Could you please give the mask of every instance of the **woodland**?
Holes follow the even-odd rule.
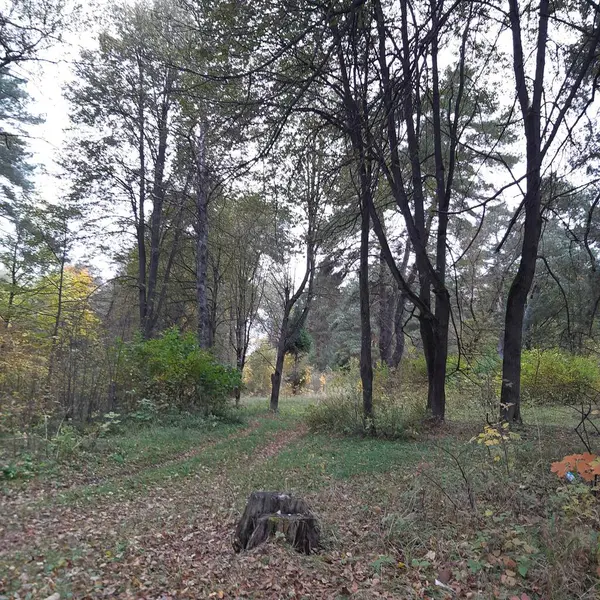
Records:
[[[79,5],[67,0],[2,0],[0,15],[0,598],[490,598],[526,600],[596,598],[600,587],[600,509],[597,498],[600,469],[600,108],[600,4],[591,0],[119,0]],[[319,544],[302,557],[279,534],[261,547],[234,554],[230,539],[248,494],[269,488],[305,497],[322,529]],[[60,73],[68,119],[63,141],[43,158],[32,143],[45,118],[31,86],[32,73]]]

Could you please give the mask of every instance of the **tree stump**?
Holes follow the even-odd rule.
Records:
[[[297,551],[309,554],[317,549],[319,545],[319,528],[318,523],[305,501],[299,498],[295,498],[289,494],[277,492],[253,492],[249,498],[244,512],[237,526],[233,545],[234,549],[238,552],[244,549],[251,549],[265,542],[268,538],[280,533],[284,535],[287,542],[291,544]]]

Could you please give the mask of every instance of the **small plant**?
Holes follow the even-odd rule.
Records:
[[[555,473],[560,479],[568,481],[571,485],[565,485],[558,492],[558,497],[561,503],[562,510],[569,516],[576,517],[593,518],[596,499],[598,477],[600,473],[600,457],[590,452],[565,456],[561,461],[552,463],[551,472]]]
[[[57,459],[66,458],[70,457],[74,454],[84,441],[84,437],[79,430],[70,424],[62,423],[57,432],[50,440],[50,446],[54,451]]]
[[[104,420],[99,426],[99,435],[106,435],[104,434],[114,433],[118,426],[121,422],[120,418],[120,414],[111,411],[111,412],[104,414]]]
[[[511,446],[513,441],[521,439],[518,433],[511,431],[508,422],[493,424],[489,423],[484,427],[484,431],[471,439],[471,441],[483,446],[487,449],[489,455],[494,462],[504,462],[507,474],[510,475],[511,453]]]
[[[387,555],[381,555],[375,560],[370,565],[372,569],[376,574],[380,575],[385,567],[395,567],[398,561],[394,557]]]
[[[35,476],[35,468],[31,456],[24,454],[18,460],[4,464],[0,468],[0,473],[5,480],[26,479]]]
[[[129,415],[131,419],[140,423],[150,423],[156,419],[160,412],[160,406],[154,400],[147,398],[141,398],[137,404],[137,410]]]

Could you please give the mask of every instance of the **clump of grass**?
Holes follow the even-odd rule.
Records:
[[[362,404],[362,391],[357,369],[352,367],[348,370],[337,374],[330,386],[330,392],[307,410],[307,423],[313,431],[324,432],[331,432],[344,435],[362,435],[367,434],[390,439],[397,439],[409,437],[417,430],[425,415],[425,401],[421,394],[402,390],[393,380],[395,375],[386,369],[380,369],[376,372],[373,399],[374,423],[365,422]]]
[[[324,397],[307,412],[307,422],[312,431],[329,432],[345,435],[363,435],[367,434],[390,439],[399,439],[409,437],[416,432],[424,416],[424,412],[420,403],[416,403],[412,397],[399,397],[390,402],[374,402],[374,426],[364,420],[360,395],[339,393]]]

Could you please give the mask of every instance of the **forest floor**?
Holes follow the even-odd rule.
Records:
[[[403,441],[345,438],[308,432],[303,419],[309,401],[284,399],[278,416],[267,414],[265,402],[250,402],[243,410],[244,422],[237,425],[214,422],[205,428],[153,427],[109,437],[89,454],[54,467],[27,481],[6,482],[0,486],[0,598],[148,598],[262,598],[353,599],[384,598],[561,599],[598,597],[598,562],[597,506],[582,506],[567,517],[560,507],[566,502],[555,475],[549,473],[550,462],[579,449],[578,440],[564,414],[554,413],[543,420],[560,425],[529,426],[507,451],[508,463],[491,459],[487,449],[469,440],[483,429],[480,422],[459,421]],[[308,499],[323,526],[323,550],[312,556],[299,555],[277,539],[250,552],[233,553],[233,533],[249,492],[262,489],[289,491]],[[580,495],[566,498],[581,503]]]

